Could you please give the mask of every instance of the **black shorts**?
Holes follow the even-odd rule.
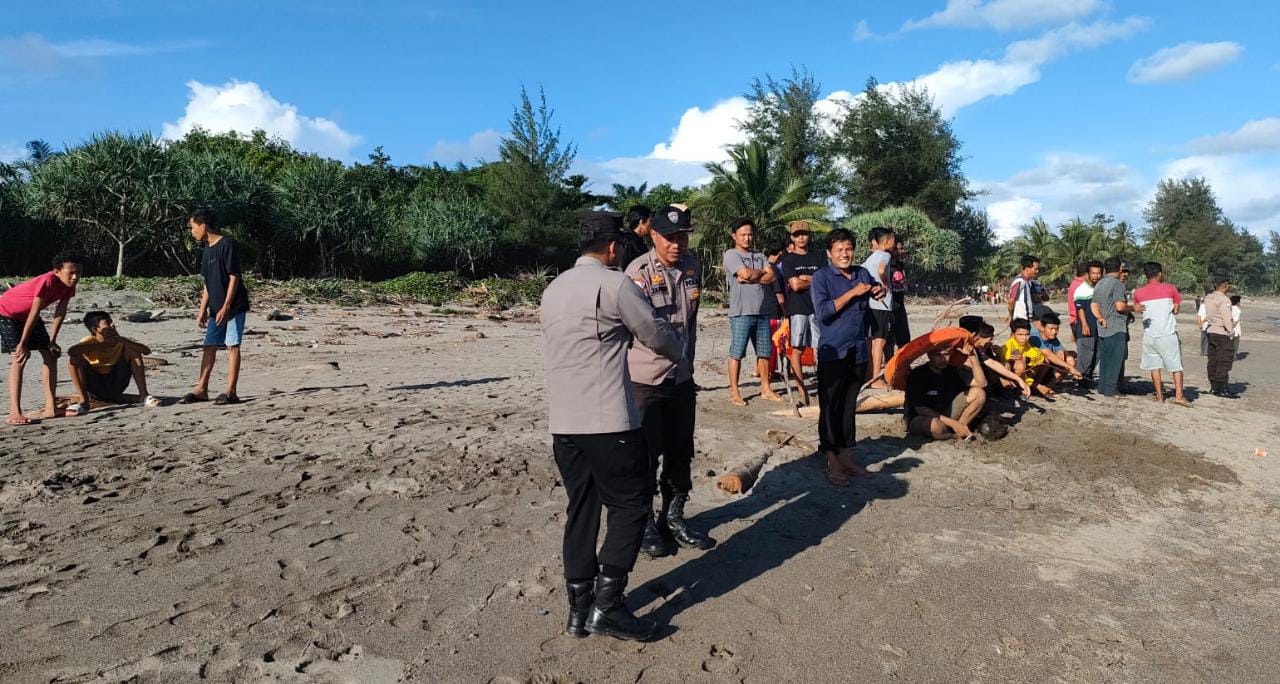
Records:
[[[21,339],[23,329],[26,323],[26,319],[18,319],[0,316],[0,352],[7,354],[15,351]],[[42,319],[37,318],[28,337],[27,352],[49,348],[50,340]]]
[[[132,378],[132,373],[129,362],[123,357],[113,366],[108,374],[101,374],[91,368],[86,368],[83,375],[86,393],[93,399],[111,402],[119,401],[127,388]]]
[[[869,337],[872,339],[880,339],[891,342],[893,341],[893,319],[894,315],[891,310],[870,309],[871,318],[869,329]]]

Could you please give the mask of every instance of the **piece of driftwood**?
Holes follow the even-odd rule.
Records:
[[[743,494],[755,483],[760,471],[773,453],[769,452],[755,457],[730,469],[719,478],[717,485],[719,489],[732,494]]]

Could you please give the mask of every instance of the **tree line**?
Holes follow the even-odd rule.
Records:
[[[265,278],[336,277],[382,279],[417,271],[451,271],[472,278],[571,265],[576,251],[575,213],[600,206],[624,212],[636,205],[689,204],[695,211],[694,251],[711,265],[730,244],[729,224],[744,216],[754,220],[762,247],[782,241],[788,221],[808,220],[818,232],[841,225],[863,235],[872,225],[891,225],[905,238],[907,268],[914,281],[953,288],[1010,275],[1023,251],[1041,256],[1056,279],[1083,256],[1159,257],[1185,287],[1206,282],[1216,268],[1228,267],[1247,288],[1275,288],[1276,237],[1269,256],[1255,237],[1226,220],[1203,179],[1163,181],[1144,218],[1151,226],[1141,234],[1104,216],[1051,228],[1039,220],[1025,227],[1018,239],[999,247],[962,168],[961,142],[924,89],[886,89],[870,78],[862,95],[831,110],[820,106],[821,85],[802,67],[781,80],[767,77],[748,84],[748,116],[739,123],[747,141],[728,150],[728,161],[706,165],[710,181],[699,187],[613,185],[610,193],[594,190],[589,178],[572,172],[578,148],[563,137],[544,94],[521,91],[495,161],[469,164],[396,165],[378,146],[363,163],[347,164],[308,153],[261,131],[213,133],[196,128],[180,140],[159,140],[146,133],[104,132],[58,152],[39,140],[28,143],[28,157],[0,169],[0,274],[39,271],[52,253],[73,247],[87,254],[90,272],[138,275],[179,275],[194,271],[199,255],[185,228],[185,218],[195,207],[214,207],[229,232],[243,245],[249,268]]]

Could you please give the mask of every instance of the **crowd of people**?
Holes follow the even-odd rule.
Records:
[[[148,407],[160,406],[160,400],[149,393],[143,356],[151,352],[146,345],[120,335],[109,312],[89,310],[82,319],[88,334],[67,350],[68,370],[76,395],[67,406],[59,408],[56,390],[61,349],[57,341],[81,274],[83,258],[70,252],[54,256],[51,271],[21,283],[0,294],[0,351],[10,355],[8,426],[31,425],[34,421],[22,409],[22,375],[34,351],[41,355],[45,406],[39,418],[85,415],[95,401],[111,404],[138,403]],[[209,402],[208,389],[219,349],[226,348],[228,358],[227,389],[212,400],[219,405],[238,403],[237,386],[241,362],[240,347],[250,303],[240,266],[239,249],[234,239],[221,233],[214,211],[200,208],[188,218],[188,228],[196,241],[204,245],[201,268],[204,285],[196,318],[197,325],[204,329],[202,361],[196,385],[178,403]],[[53,306],[50,330],[43,322],[40,312]],[[131,381],[136,385],[137,395],[125,394]]]
[[[693,377],[702,266],[687,250],[692,218],[686,206],[672,205],[653,211],[637,206],[624,218],[608,212],[590,212],[581,218],[581,258],[549,285],[542,299],[541,318],[553,451],[569,498],[563,548],[569,612],[565,632],[580,638],[592,634],[639,640],[650,638],[657,625],[632,614],[623,601],[627,580],[641,551],[656,558],[681,548],[710,549],[716,542],[686,520],[698,390]],[[827,233],[825,255],[814,248],[811,228],[804,220],[790,223],[786,242],[759,251],[755,244],[756,223],[744,217],[729,226],[734,244],[721,259],[729,298],[728,401],[746,406],[738,375],[750,344],[762,400],[781,401],[770,384],[775,336],[784,339],[779,363],[789,365],[801,404],[811,402],[804,358],[815,358],[819,445],[831,484],[842,486],[868,473],[854,457],[857,402],[864,389],[887,389],[884,370],[895,349],[910,341],[904,298],[903,250],[893,230],[877,226],[866,235],[869,256],[856,264],[857,236],[842,228]],[[1182,299],[1157,262],[1143,264],[1146,285],[1129,292],[1130,263],[1114,258],[1080,264],[1067,295],[1067,321],[1074,338],[1074,350],[1059,340],[1063,318],[1049,307],[1049,294],[1039,281],[1040,258],[1025,255],[1009,290],[1002,322],[1009,338],[997,346],[995,325],[975,315],[960,317],[963,343],[927,349],[926,362],[908,372],[904,399],[906,432],[927,439],[969,439],[997,396],[1052,401],[1063,382],[1111,398],[1128,394],[1124,373],[1131,323],[1142,319],[1141,368],[1151,373],[1157,400],[1164,401],[1163,372],[1172,374],[1173,402],[1188,407],[1176,320]],[[1236,352],[1229,278],[1218,278],[1200,313],[1213,395],[1236,399],[1226,382]],[[602,543],[597,545],[603,507],[609,519]]]

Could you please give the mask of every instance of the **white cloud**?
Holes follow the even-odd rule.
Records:
[[[1239,223],[1247,226],[1257,235],[1265,235],[1268,230],[1280,230],[1280,188],[1274,180],[1280,176],[1280,165],[1274,158],[1260,161],[1241,157],[1195,155],[1174,160],[1161,167],[1161,178],[1180,178],[1203,177],[1210,183],[1226,216]]]
[[[1038,38],[1013,42],[1006,48],[1004,60],[1010,62],[1019,62],[1043,64],[1075,51],[1096,48],[1106,43],[1127,38],[1149,27],[1151,22],[1148,18],[1135,16],[1126,18],[1121,22],[1099,21],[1087,24],[1072,23],[1047,31]]]
[[[1107,6],[1102,0],[983,0],[948,0],[945,8],[921,20],[910,20],[903,25],[902,31],[945,27],[982,28],[1006,31],[1050,25],[1081,19],[1091,15]]]
[[[1231,42],[1201,43],[1188,42],[1162,49],[1150,56],[1137,60],[1131,67],[1127,76],[1130,82],[1144,84],[1180,81],[1221,68],[1237,59],[1244,50],[1239,44]]]
[[[48,76],[80,70],[97,59],[130,56],[141,56],[196,49],[207,46],[209,42],[202,40],[195,40],[154,44],[130,44],[95,38],[55,43],[36,33],[30,33],[17,36],[0,38],[0,71],[8,71],[7,75]]]
[[[1248,122],[1235,131],[1198,138],[1189,143],[1188,147],[1193,153],[1210,155],[1219,154],[1247,154],[1280,149],[1280,117],[1269,117]]]
[[[1005,242],[1017,236],[1022,225],[1029,223],[1042,212],[1042,204],[1028,197],[1018,196],[1012,199],[989,203],[985,206],[989,222],[999,242]]]
[[[1114,163],[1102,158],[1076,154],[1049,154],[1041,165],[1015,174],[1005,181],[974,183],[979,189],[987,192],[984,197],[993,228],[1003,240],[1016,235],[1018,227],[1036,216],[1042,216],[1054,227],[1078,216],[1086,219],[1097,213],[1110,214],[1121,220],[1137,221],[1140,217],[1146,183],[1140,174],[1126,165]]]
[[[11,163],[22,160],[27,157],[27,150],[23,144],[15,143],[0,143],[0,163]]]
[[[497,160],[499,147],[502,135],[494,129],[487,129],[472,135],[465,141],[438,140],[428,153],[428,159],[448,165],[459,162],[466,164],[472,164],[478,160],[487,161]]]
[[[728,158],[726,148],[745,141],[745,135],[738,127],[739,122],[747,117],[749,106],[744,97],[733,97],[718,103],[706,111],[697,106],[687,109],[681,117],[668,142],[658,143],[649,154],[649,158],[683,162],[705,162],[722,161]]]
[[[177,122],[163,124],[163,137],[171,139],[181,138],[197,126],[215,133],[231,131],[246,133],[259,129],[285,140],[297,148],[344,160],[350,159],[352,148],[361,141],[359,136],[346,131],[333,121],[322,117],[309,117],[299,114],[296,106],[278,101],[256,83],[232,80],[219,86],[192,81],[187,82],[190,93],[184,114]]]
[[[862,42],[866,40],[879,38],[870,28],[866,20],[859,20],[855,26],[853,37],[854,42]]]

